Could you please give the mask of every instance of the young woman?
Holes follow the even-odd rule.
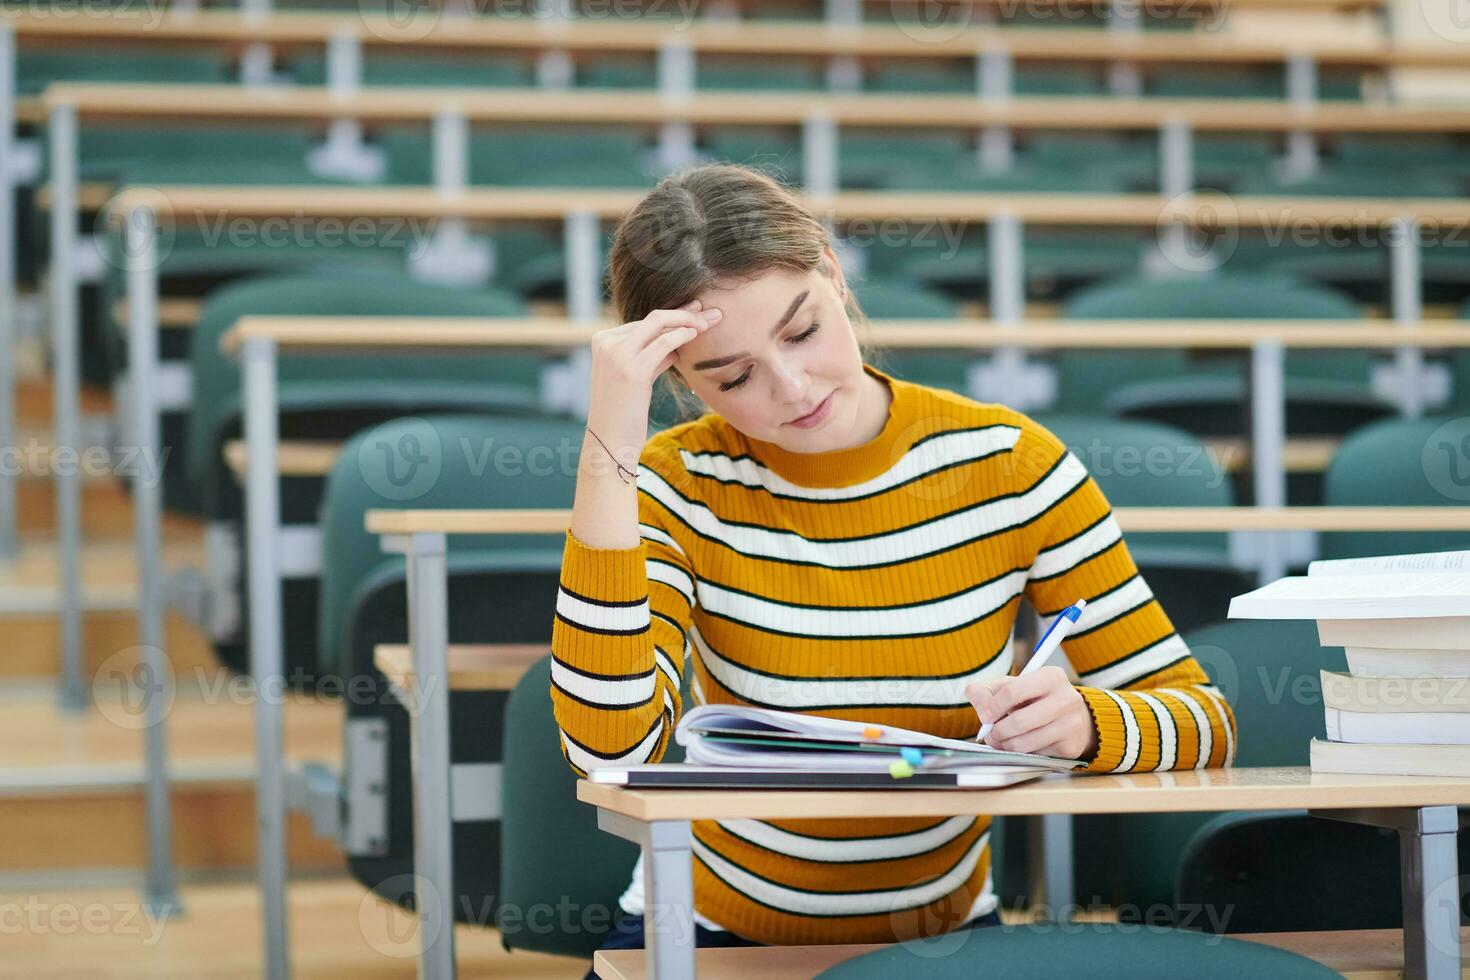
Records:
[[[694,703],[744,703],[973,738],[983,720],[996,723],[986,741],[997,748],[1087,760],[1087,773],[1228,766],[1235,750],[1234,717],[1141,578],[1097,484],[1055,435],[1017,411],[901,380],[864,363],[852,320],[862,318],[823,228],[787,190],[748,168],[715,164],[666,177],[620,224],[611,257],[611,293],[623,324],[593,335],[591,398],[554,626],[551,692],[567,761],[579,775],[596,766],[659,761],[683,712],[679,683],[687,669]],[[990,876],[989,817],[706,821],[693,823],[695,904],[701,944],[886,943],[997,920]],[[1010,637],[1022,595],[1045,617],[1084,597],[1089,603],[1063,648],[1081,684],[1058,665],[1013,678]],[[709,413],[648,437],[649,401],[659,376],[702,401]],[[642,878],[636,870],[609,945],[641,945]]]

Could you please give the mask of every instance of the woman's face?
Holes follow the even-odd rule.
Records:
[[[700,310],[719,309],[723,315],[712,327],[679,348],[674,365],[689,387],[706,405],[746,435],[800,453],[831,451],[853,445],[868,376],[863,370],[862,356],[845,309],[845,286],[839,264],[829,246],[818,269],[802,274],[780,269],[749,280],[721,284],[696,296]],[[821,414],[803,424],[793,424],[819,409]]]

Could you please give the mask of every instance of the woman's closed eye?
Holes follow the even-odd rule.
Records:
[[[748,381],[751,374],[751,369],[747,368],[746,372],[738,378],[731,381],[720,384],[720,391],[729,391],[741,387]],[[793,344],[803,343],[816,333],[821,326],[820,322],[813,322],[812,326],[800,334],[789,338],[789,342]]]

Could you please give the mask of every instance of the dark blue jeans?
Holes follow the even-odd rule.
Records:
[[[619,910],[600,948],[604,950],[644,949],[644,921],[642,916],[634,916]],[[722,930],[711,930],[696,923],[696,946],[702,948],[750,947],[767,945]],[[992,911],[959,928],[964,929],[1001,925],[1002,921],[997,911]],[[590,969],[583,980],[597,980],[595,973]]]

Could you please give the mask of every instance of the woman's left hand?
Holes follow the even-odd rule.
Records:
[[[976,710],[980,722],[994,722],[984,744],[1006,751],[1041,754],[1067,759],[1091,759],[1097,751],[1096,729],[1089,707],[1060,666],[1044,666],[1027,675],[1002,677],[968,684],[964,692]]]

